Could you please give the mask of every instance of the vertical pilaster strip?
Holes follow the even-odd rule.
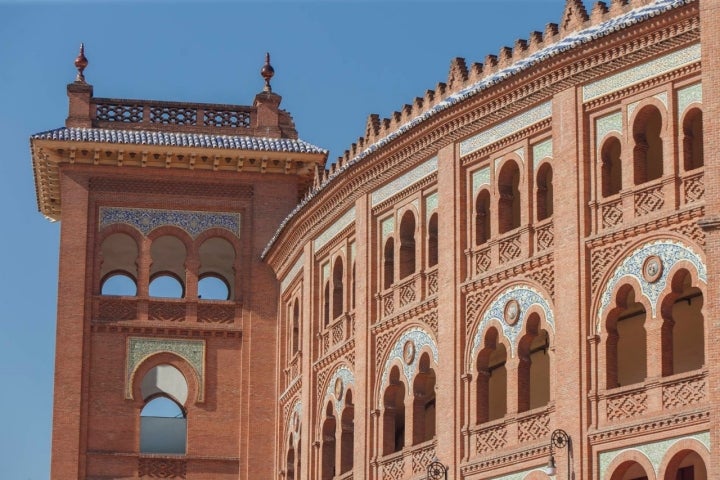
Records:
[[[314,449],[311,448],[313,440],[312,435],[314,429],[310,422],[314,415],[313,409],[315,404],[313,391],[316,391],[313,377],[312,364],[313,360],[312,349],[319,328],[314,324],[313,309],[316,301],[321,302],[320,298],[314,299],[312,293],[318,290],[313,283],[313,278],[315,274],[315,263],[313,259],[313,242],[306,242],[302,254],[304,258],[303,262],[302,315],[300,328],[301,342],[301,377],[302,385],[300,393],[300,397],[303,407],[300,421],[301,426],[299,462],[302,468],[296,469],[296,478],[303,479],[303,471],[312,472],[313,465],[311,460]],[[297,453],[298,446],[294,446]]]

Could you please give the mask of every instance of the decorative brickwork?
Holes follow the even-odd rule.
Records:
[[[180,479],[185,479],[187,472],[187,461],[183,459],[160,458],[148,457],[140,457],[138,463],[138,474],[140,478]]]

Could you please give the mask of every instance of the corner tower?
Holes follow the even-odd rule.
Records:
[[[271,478],[273,466],[275,409],[270,407],[276,391],[276,324],[277,284],[272,270],[260,261],[260,252],[312,181],[317,166],[323,166],[328,152],[298,139],[291,115],[279,108],[281,98],[269,88],[273,71],[268,58],[262,72],[266,85],[249,106],[97,98],[82,74],[88,63],[81,46],[76,80],[68,86],[69,114],[64,127],[31,136],[32,157],[39,210],[50,220],[61,220],[52,459],[52,478],[133,478],[152,476],[203,479]]]

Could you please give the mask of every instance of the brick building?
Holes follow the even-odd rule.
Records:
[[[579,0],[568,0],[560,21],[471,66],[454,58],[446,81],[386,119],[370,115],[364,134],[327,170],[327,152],[299,139],[292,118],[270,86],[273,71],[268,60],[262,71],[266,85],[250,107],[98,98],[82,74],[87,62],[81,51],[76,81],[68,85],[69,113],[65,127],[31,136],[39,208],[46,217],[61,220],[52,478],[323,479],[397,479],[446,478],[535,480],[549,478],[546,467],[553,458],[559,479],[636,480],[701,480],[720,477],[720,457],[710,447],[720,443],[719,360],[718,332],[720,267],[720,140],[716,134],[720,117],[720,2],[705,0],[613,0],[587,11]],[[171,405],[177,414],[151,413],[158,401]],[[437,458],[442,468],[426,470]]]

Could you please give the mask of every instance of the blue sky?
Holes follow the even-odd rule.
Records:
[[[301,138],[330,150],[332,161],[363,133],[367,116],[376,112],[383,118],[446,79],[451,58],[464,56],[470,66],[534,30],[543,31],[546,23],[560,21],[565,0],[369,1],[337,0],[316,1],[160,2],[0,2],[0,138],[3,154],[0,178],[0,200],[5,216],[0,243],[3,272],[0,276],[0,445],[0,477],[16,480],[49,478],[49,468],[59,224],[47,222],[37,210],[28,141],[30,134],[62,126],[67,115],[66,85],[75,78],[73,63],[80,42],[85,42],[90,64],[85,73],[97,96],[238,104],[250,104],[263,85],[259,70],[269,50],[276,73],[272,89],[283,96],[282,107],[292,113]]]

